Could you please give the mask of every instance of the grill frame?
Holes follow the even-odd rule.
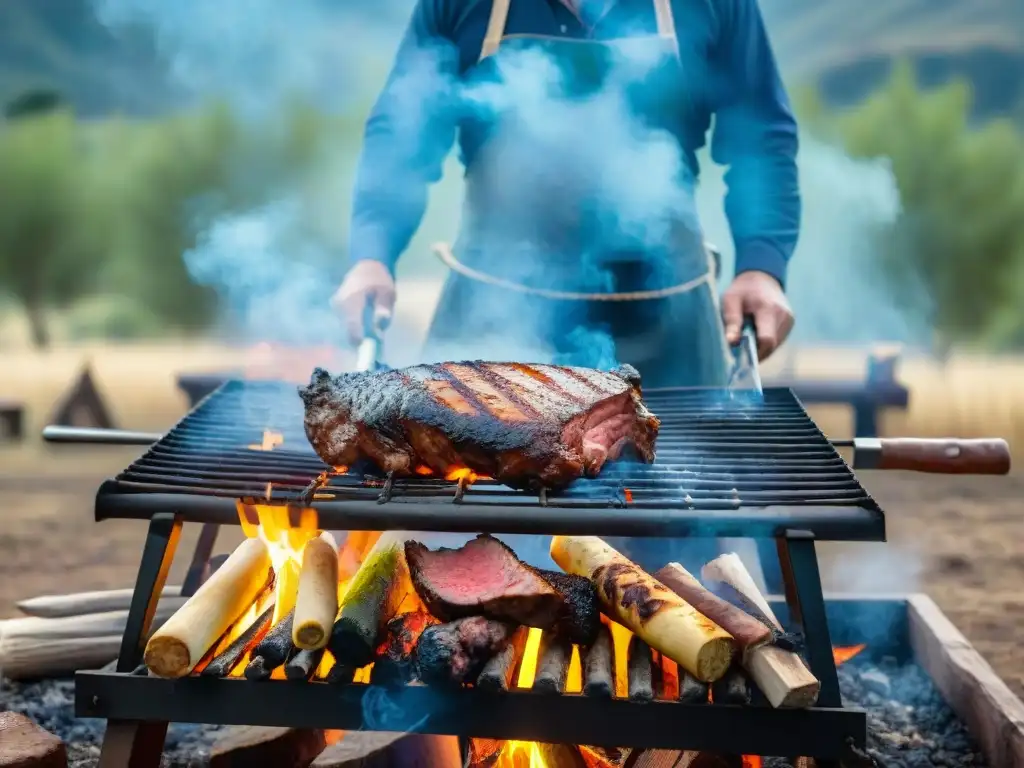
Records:
[[[666,504],[564,503],[555,497],[533,497],[529,503],[475,503],[476,489],[433,480],[450,498],[393,495],[379,504],[381,489],[347,500],[312,498],[321,527],[354,530],[428,530],[645,536],[768,536],[776,540],[785,585],[790,629],[803,630],[809,667],[822,683],[817,706],[797,712],[764,708],[691,705],[675,702],[602,701],[575,695],[548,696],[516,691],[497,702],[479,691],[451,693],[452,709],[438,725],[421,731],[480,737],[514,731],[480,727],[481,711],[496,717],[524,718],[515,728],[536,722],[537,712],[547,712],[544,723],[505,738],[599,744],[612,733],[617,746],[657,746],[758,754],[805,755],[818,758],[819,768],[836,768],[866,744],[866,714],[842,707],[815,547],[815,539],[884,541],[884,515],[788,388],[765,390],[766,400],[788,398],[816,452],[855,490],[855,499],[836,504],[802,503],[734,509],[682,509]],[[183,522],[205,523],[182,592],[192,595],[206,572],[219,524],[240,524],[239,512],[256,503],[283,504],[299,511],[300,494],[283,498],[247,496],[185,493],[176,488],[125,487],[124,474],[101,485],[96,497],[96,519],[149,519],[149,528],[115,672],[83,672],[76,674],[76,715],[109,719],[99,765],[158,767],[168,721],[354,729],[366,726],[358,700],[366,693],[353,688],[346,693],[326,684],[193,679],[165,680],[131,675],[140,664],[151,621],[177,547]],[[227,383],[200,403],[132,466],[169,448],[231,382]],[[706,390],[651,390],[644,397],[671,430],[672,411],[658,408],[661,395],[701,397]],[[551,730],[548,722],[596,718],[594,730]],[[269,463],[310,460],[279,450],[263,454]],[[809,458],[793,452],[789,441],[791,466],[802,466]],[[636,735],[621,732],[622,719],[638,728]],[[328,715],[320,709],[335,705],[345,710]],[[694,443],[705,456],[716,449]],[[258,443],[267,425],[250,439]],[[746,456],[752,467],[762,460]],[[572,707],[573,719],[562,716]]]

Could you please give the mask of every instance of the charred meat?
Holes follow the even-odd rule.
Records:
[[[608,372],[585,368],[476,361],[423,365],[397,370],[350,373],[332,377],[322,369],[315,369],[309,386],[298,390],[305,406],[305,432],[317,454],[330,466],[351,466],[362,461],[399,476],[430,474],[445,477],[465,468],[516,488],[562,488],[581,476],[597,476],[606,461],[615,459],[630,445],[642,461],[653,462],[659,420],[648,411],[641,398],[640,375],[627,365]]]

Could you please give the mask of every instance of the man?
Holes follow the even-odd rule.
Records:
[[[724,385],[729,371],[728,343],[737,344],[745,317],[753,319],[761,359],[771,354],[789,333],[794,320],[783,291],[787,264],[797,240],[801,210],[796,171],[797,131],[756,0],[418,0],[389,79],[369,118],[356,183],[351,234],[352,266],[333,299],[354,342],[362,338],[367,303],[389,311],[395,300],[394,267],[423,218],[429,185],[440,179],[443,163],[456,137],[467,175],[465,209],[455,250],[440,253],[452,270],[428,336],[428,357],[503,357],[582,364],[631,363],[640,371],[645,386]],[[696,156],[714,117],[711,157],[728,168],[725,207],[734,240],[736,275],[719,302],[692,199],[698,173]],[[676,159],[648,151],[668,142]]]

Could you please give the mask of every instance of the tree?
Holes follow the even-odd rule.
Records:
[[[885,157],[890,159],[901,197],[902,214],[877,254],[885,269],[895,302],[923,298],[917,309],[925,313],[942,341],[1004,345],[1024,338],[1024,323],[1018,307],[1024,306],[1024,162],[1024,141],[1013,120],[995,120],[980,126],[970,124],[971,93],[966,83],[954,82],[937,89],[922,91],[909,64],[896,67],[888,83],[857,108],[835,116],[824,115],[809,101],[810,124],[840,140],[850,153],[860,158]]]
[[[50,335],[46,312],[50,307],[65,306],[92,288],[98,256],[83,237],[78,212],[84,193],[73,116],[63,111],[40,114],[26,114],[0,129],[0,289],[12,295],[23,307],[28,320],[33,343],[41,349],[50,343]]]

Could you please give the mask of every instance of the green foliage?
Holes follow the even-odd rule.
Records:
[[[978,126],[970,124],[970,89],[959,81],[926,92],[920,88],[910,65],[896,67],[888,84],[856,109],[829,116],[815,98],[804,95],[796,100],[805,110],[807,124],[840,140],[850,153],[861,158],[885,157],[890,159],[901,197],[902,215],[879,252],[897,302],[923,295],[927,297],[926,311],[939,338],[945,343],[966,342],[1003,346],[1024,341],[1024,178],[1024,138],[1011,120],[997,120]]]

